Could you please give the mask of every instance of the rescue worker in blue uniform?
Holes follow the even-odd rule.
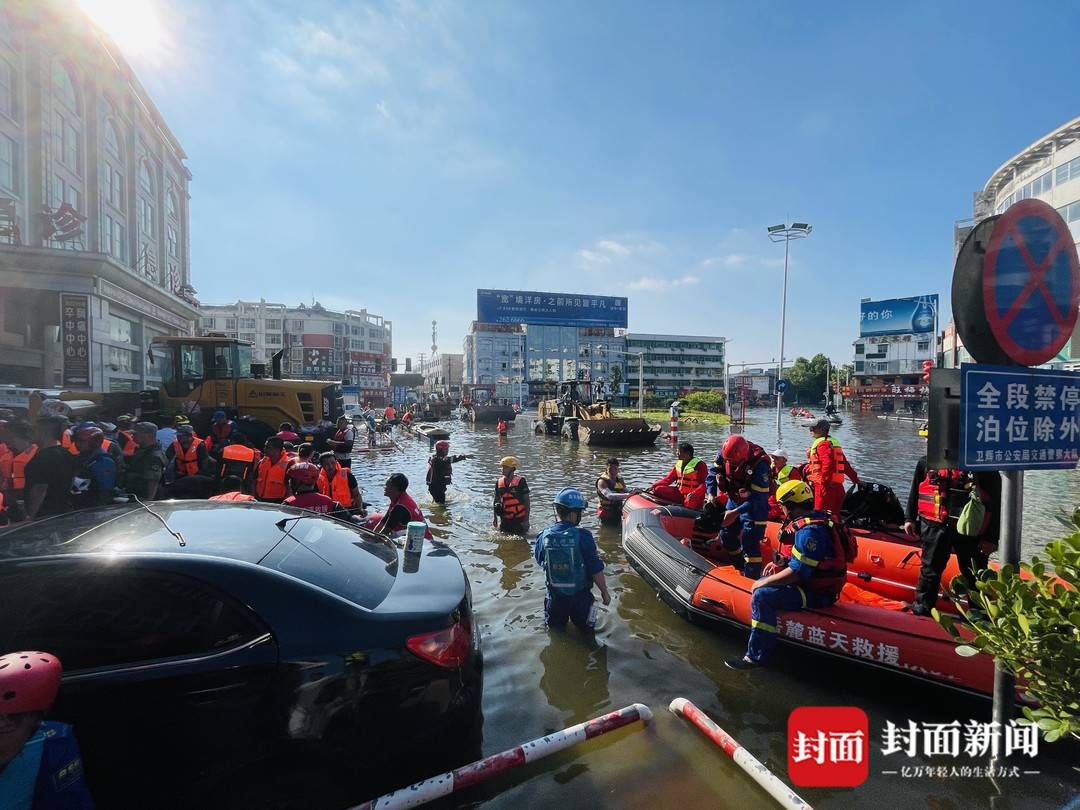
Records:
[[[62,668],[58,658],[48,653],[25,651],[0,656],[0,794],[0,807],[22,810],[92,810],[94,804],[84,778],[80,750],[71,727],[63,723],[43,720],[45,713],[51,708],[59,688]]]
[[[777,490],[776,499],[787,519],[781,530],[779,551],[777,561],[766,566],[763,577],[753,584],[751,605],[752,627],[745,657],[725,662],[728,667],[738,670],[749,669],[766,664],[776,644],[778,633],[777,612],[829,607],[836,602],[846,580],[846,563],[854,557],[854,542],[843,527],[831,514],[813,509],[814,493],[804,481],[788,481]]]
[[[598,588],[604,605],[610,604],[610,597],[595,541],[591,532],[578,526],[587,503],[583,494],[575,488],[564,488],[555,496],[554,503],[557,522],[541,531],[536,537],[534,553],[536,561],[543,566],[546,578],[547,592],[545,599],[545,623],[550,627],[564,628],[569,620],[582,630],[591,631],[595,626],[593,584]]]
[[[732,435],[727,439],[719,452],[706,480],[707,499],[706,519],[719,524],[721,543],[735,566],[748,578],[757,579],[761,573],[761,556],[760,545],[765,533],[769,509],[769,498],[773,483],[772,463],[768,454],[759,446],[749,442],[741,435]],[[721,515],[720,503],[724,508]]]

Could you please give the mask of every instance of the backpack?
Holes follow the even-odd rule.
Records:
[[[902,525],[905,519],[903,507],[891,488],[883,484],[863,481],[853,487],[845,497],[842,508],[847,523],[854,527],[875,530]]]
[[[544,565],[548,588],[559,594],[569,596],[587,589],[587,581],[585,563],[580,550],[578,530],[575,526],[555,531],[546,530],[544,534]]]

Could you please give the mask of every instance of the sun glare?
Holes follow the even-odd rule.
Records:
[[[156,62],[163,56],[164,34],[157,6],[157,0],[79,0],[79,3],[96,24],[108,33],[128,58],[141,58]]]

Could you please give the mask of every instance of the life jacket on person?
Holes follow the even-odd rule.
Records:
[[[38,448],[36,444],[31,444],[27,449],[20,453],[13,456],[11,468],[11,489],[17,493],[21,493],[25,488],[25,469],[30,460],[36,455]]]
[[[396,415],[396,409],[391,405],[385,408],[384,413],[384,419],[389,422],[395,421]]]
[[[440,456],[436,454],[429,457],[428,465],[425,479],[426,483],[441,486],[452,483],[452,471],[453,463],[449,456]]]
[[[524,519],[527,515],[525,504],[518,498],[517,491],[523,480],[521,476],[515,474],[508,480],[505,475],[499,477],[496,487],[496,500],[502,505],[502,512],[501,516],[504,521],[512,521]]]
[[[778,556],[783,561],[790,561],[793,557],[812,567],[811,577],[802,584],[807,590],[833,592],[838,596],[846,581],[847,563],[854,561],[857,554],[857,542],[840,521],[836,521],[824,516],[806,516],[787,523],[781,529]],[[819,561],[804,558],[794,546],[795,535],[798,531],[816,525],[826,526],[830,531],[833,542],[833,555]]]
[[[413,498],[406,492],[402,492],[396,501],[392,501],[388,511],[399,505],[405,507],[409,515],[410,521],[421,522],[425,524],[425,539],[434,539],[423,513],[418,506]]]
[[[254,496],[240,491],[232,491],[210,497],[209,500],[214,501],[226,501],[241,502],[254,501],[257,499]]]
[[[317,485],[319,493],[331,498],[345,508],[350,508],[354,506],[348,479],[349,475],[349,470],[337,464],[332,476],[328,476],[325,469],[320,470]]]
[[[286,473],[291,461],[283,452],[276,463],[268,457],[264,457],[259,463],[257,468],[256,485],[256,496],[261,500],[280,500],[285,498],[288,493],[286,486]]]
[[[560,595],[570,596],[586,590],[588,581],[585,563],[580,549],[578,528],[572,526],[556,530],[545,529],[543,555],[547,586],[551,590]]]
[[[186,452],[177,439],[173,441],[174,458],[177,477],[199,474],[198,449],[202,442],[200,438],[194,436]]]
[[[808,450],[809,467],[808,472],[808,482],[815,484],[833,484],[843,486],[845,477],[854,478],[851,472],[851,468],[838,441],[833,436],[817,437]],[[834,470],[829,481],[822,481],[822,473],[820,456],[816,452],[818,445],[823,442],[828,442],[831,446],[832,455],[834,464]]]
[[[122,449],[122,455],[126,458],[133,457],[137,449],[137,444],[135,440],[133,431],[127,430],[120,430],[118,433],[118,441],[120,436],[123,436]]]
[[[770,498],[775,494],[776,480],[771,474],[772,466],[771,459],[762,447],[751,442],[747,442],[748,450],[746,457],[742,462],[735,464],[728,460],[721,458],[722,464],[713,466],[713,472],[718,492],[726,493],[731,500],[739,504],[746,499],[741,499],[738,494],[739,490],[750,490],[753,483],[753,473],[756,467],[763,461],[769,464],[770,474]]]
[[[985,507],[989,502],[985,492],[978,486],[975,474],[957,469],[933,469],[928,471],[923,481],[919,483],[917,512],[918,516],[930,522],[943,525],[951,524],[955,527],[962,510],[969,500],[973,489],[977,492]],[[982,534],[987,530],[991,517],[988,507],[978,534]]]
[[[406,411],[403,415],[400,421],[403,425],[407,425],[411,423],[412,419],[412,414],[410,411]]]
[[[803,480],[802,473],[800,467],[795,466],[788,464],[775,473],[776,485],[778,487],[790,480]]]
[[[699,457],[693,457],[684,463],[682,459],[675,460],[674,469],[677,475],[677,486],[680,494],[684,497],[698,490],[705,482],[707,474],[707,466]]]
[[[220,475],[223,479],[226,475],[234,475],[246,482],[258,458],[254,449],[240,444],[231,444],[226,446],[222,452],[220,464]]]
[[[601,492],[602,487],[616,493],[626,492],[626,485],[620,475],[613,483],[606,475],[600,475],[597,480],[595,485],[598,497],[598,517],[603,520],[613,518],[622,514],[623,501],[609,501]]]
[[[507,424],[505,420],[500,419],[497,424],[497,432],[500,434],[506,434],[508,430]]]
[[[6,443],[0,442],[0,490],[6,488],[11,477],[14,453]]]

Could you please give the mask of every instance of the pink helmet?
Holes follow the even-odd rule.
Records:
[[[59,658],[46,652],[24,651],[0,656],[0,714],[14,714],[27,712],[46,711],[52,706],[59,688],[62,669]]]
[[[449,440],[440,440],[435,443],[435,451],[448,451],[450,446]]]
[[[297,483],[310,486],[314,486],[318,479],[320,472],[320,468],[309,462],[296,462],[291,465],[288,470],[287,475]]]

